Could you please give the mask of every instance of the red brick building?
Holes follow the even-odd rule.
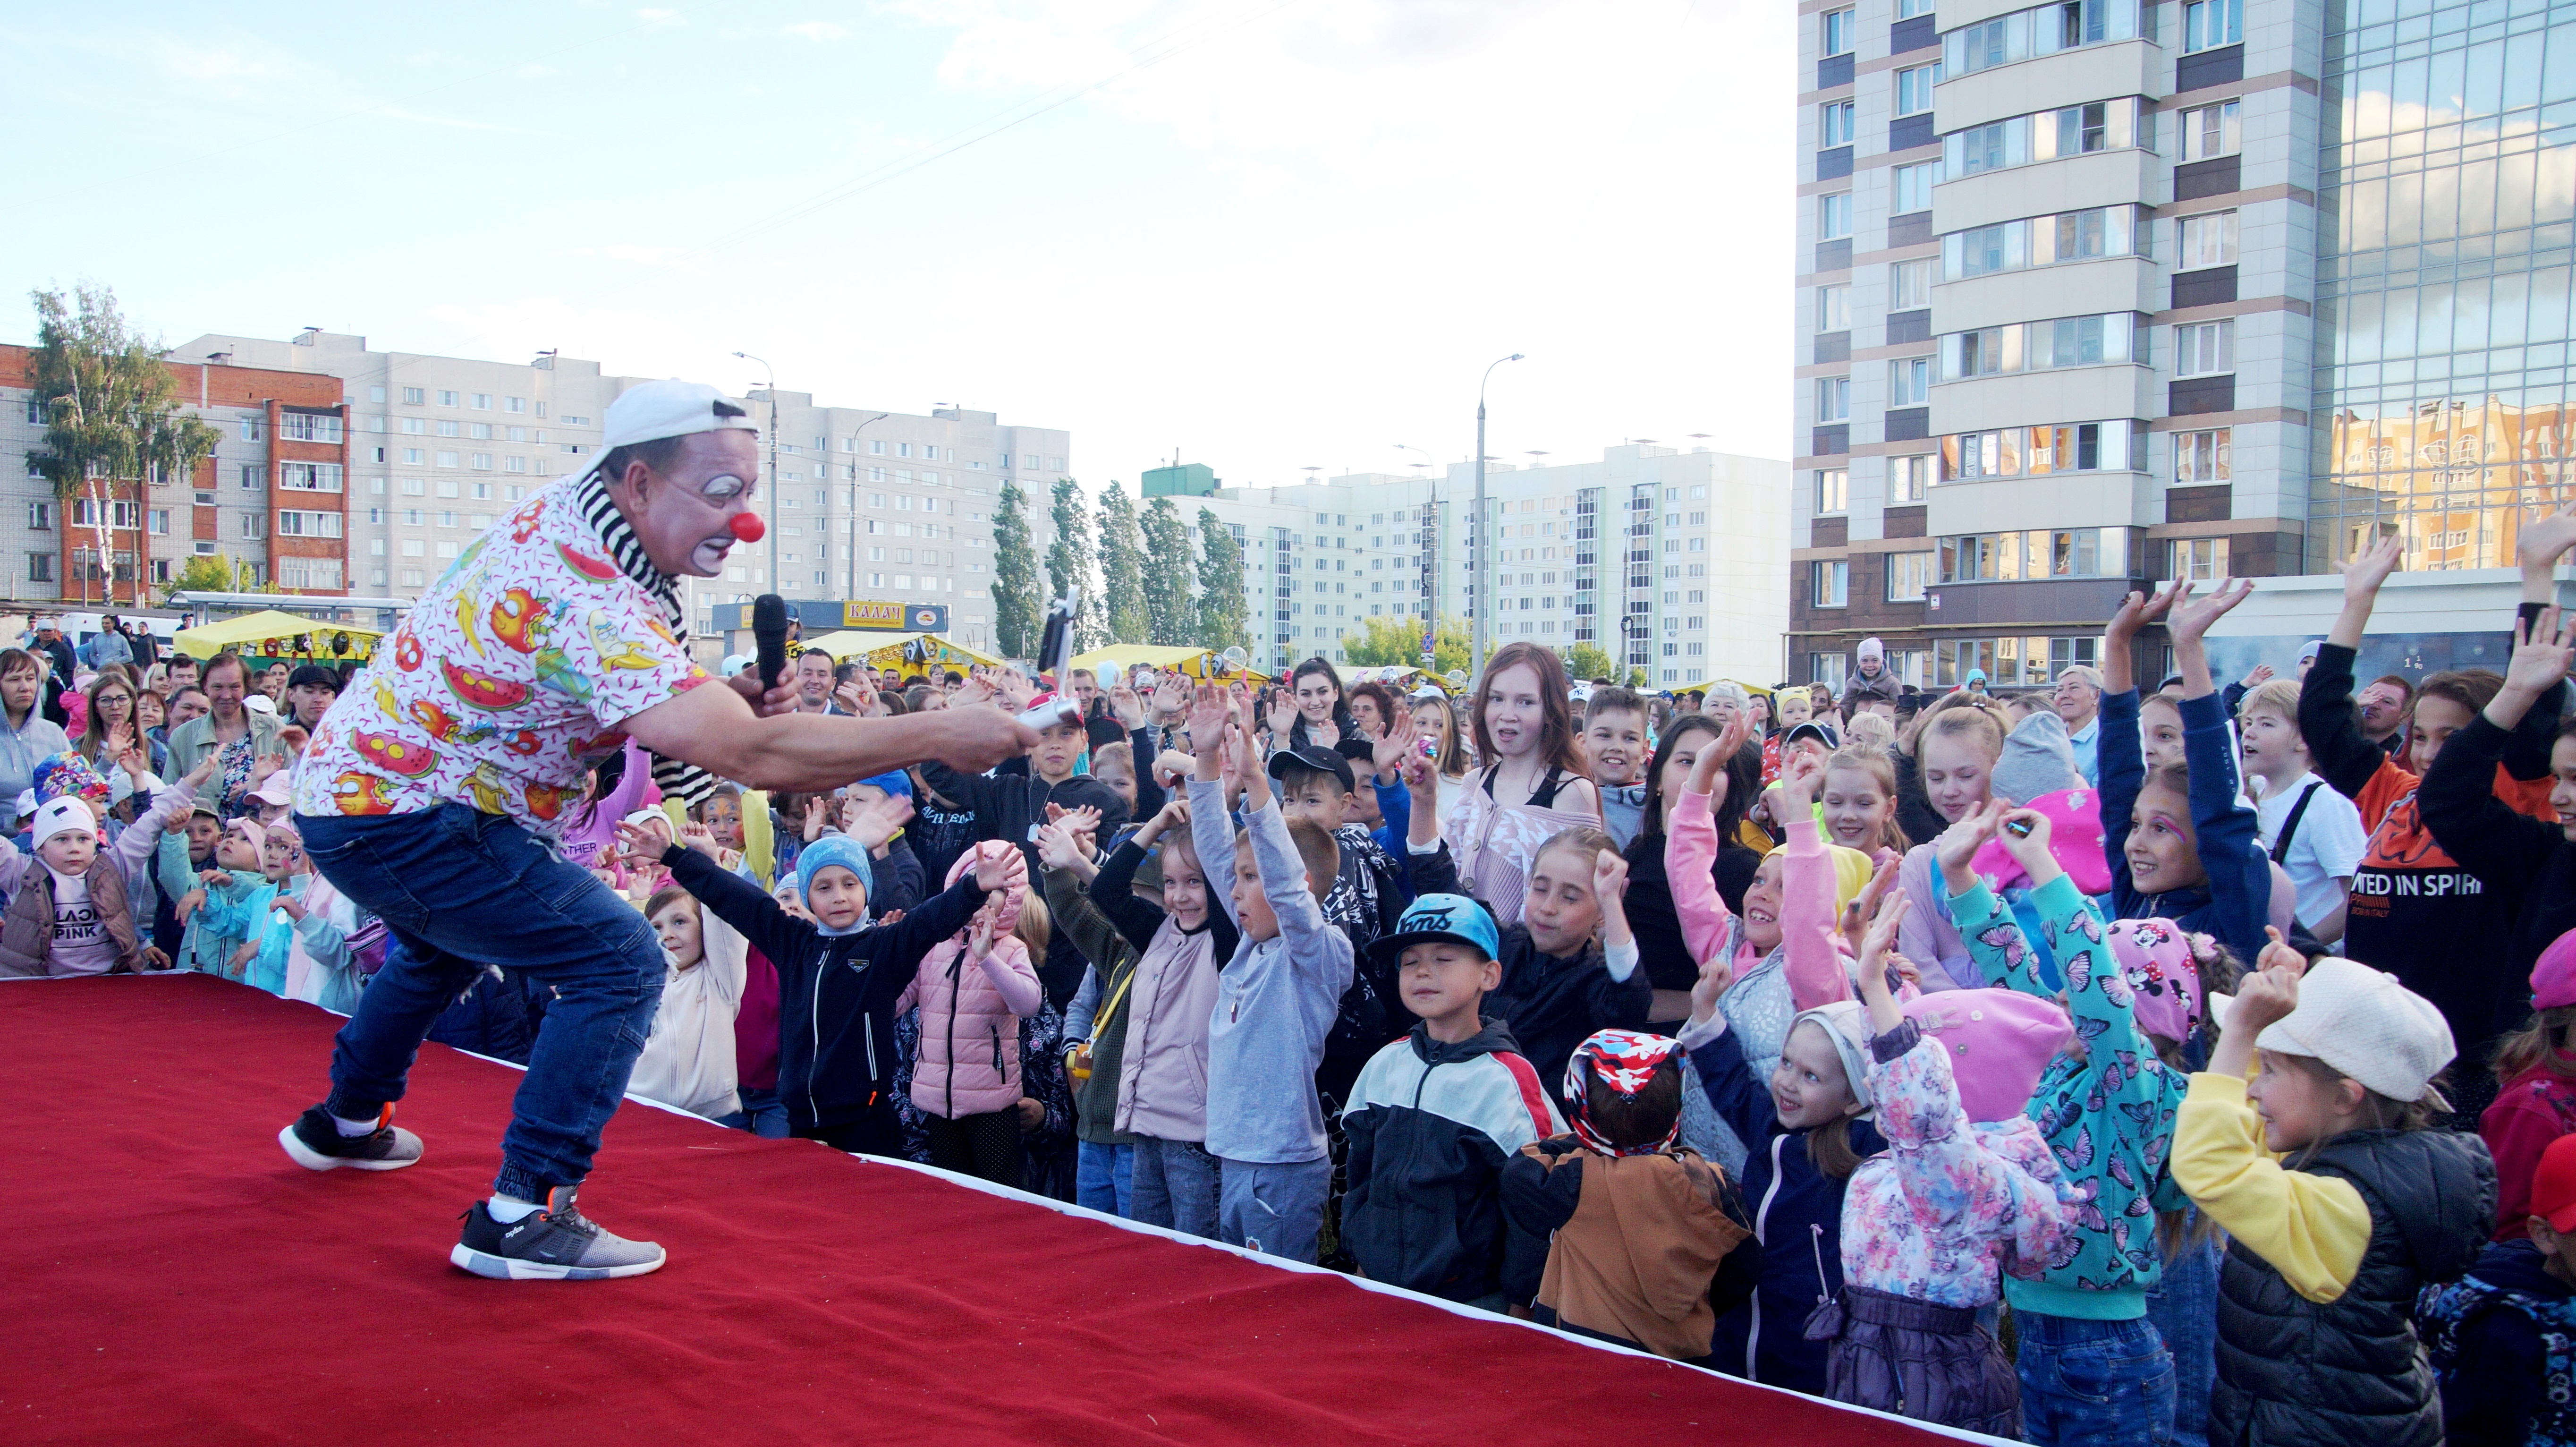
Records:
[[[195,556],[227,556],[243,569],[248,586],[274,583],[289,593],[347,595],[349,419],[340,379],[327,375],[229,366],[217,358],[166,362],[184,407],[221,434],[215,453],[198,464],[192,478],[102,482],[98,495],[59,499],[26,459],[43,446],[44,420],[30,386],[30,348],[0,343],[0,490],[11,494],[0,505],[0,598],[130,606],[147,602]],[[101,525],[108,541],[102,566]]]

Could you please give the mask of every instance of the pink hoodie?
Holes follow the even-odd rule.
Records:
[[[1811,816],[1790,820],[1782,884],[1782,933],[1786,954],[1785,967],[1795,1008],[1802,1011],[1836,1000],[1854,998],[1835,925],[1835,887],[1828,850]],[[1668,832],[1666,872],[1686,943],[1698,962],[1713,958],[1738,934],[1737,923],[1716,890],[1712,870],[1717,848],[1712,795],[1684,790],[1674,810]],[[1750,941],[1738,940],[1735,964],[1739,980],[1761,962]]]

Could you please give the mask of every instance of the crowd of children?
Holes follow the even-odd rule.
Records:
[[[1170,1230],[1313,1263],[1802,1392],[2039,1444],[2576,1442],[2576,736],[2567,683],[2576,633],[2532,580],[2507,671],[2420,679],[2395,748],[2375,741],[2353,699],[2354,658],[2393,545],[2348,570],[2345,614],[2296,678],[2213,679],[2204,638],[2251,585],[2129,596],[2088,668],[2046,697],[1903,693],[1874,648],[1841,698],[1797,687],[1669,699],[1570,680],[1552,650],[1507,644],[1459,701],[1427,679],[1409,699],[1311,658],[1274,692],[1144,670],[1078,683],[1087,718],[1046,730],[1026,761],[970,777],[931,763],[808,797],[723,788],[692,813],[664,805],[630,752],[565,809],[564,845],[637,903],[670,965],[632,1092],[739,1128],[922,1161]],[[382,929],[311,874],[254,746],[220,742],[164,786],[129,696],[108,709],[100,748],[45,757],[1,865],[0,974],[189,967],[345,1010],[387,948]],[[830,705],[851,712],[1027,706],[1040,681],[1006,670],[907,678],[842,664]],[[499,971],[478,982],[433,1035],[507,1056],[545,1001]],[[2527,581],[2576,541],[2575,508],[2525,528]],[[2177,673],[2152,691],[2133,679],[2140,630],[2163,626]]]

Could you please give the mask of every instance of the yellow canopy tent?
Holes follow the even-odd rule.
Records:
[[[173,641],[184,654],[207,660],[228,649],[270,657],[309,657],[321,661],[368,657],[381,632],[352,624],[320,622],[272,608],[178,632]],[[343,634],[350,641],[346,653],[338,652],[334,645]],[[295,646],[298,636],[306,641],[302,648]]]
[[[1267,675],[1248,668],[1239,673],[1229,674],[1223,670],[1221,661],[1207,649],[1177,646],[1137,645],[1114,645],[1078,656],[1072,660],[1073,667],[1097,671],[1101,666],[1114,664],[1124,669],[1141,665],[1159,669],[1176,668],[1189,677],[1204,678],[1215,676],[1267,682]]]
[[[1677,696],[1684,693],[1693,692],[1705,693],[1712,685],[1719,683],[1732,683],[1745,690],[1748,695],[1768,698],[1774,694],[1774,689],[1723,678],[1713,678],[1668,690]]]
[[[969,665],[1001,666],[1004,660],[930,633],[896,634],[855,630],[844,630],[805,639],[799,647],[821,649],[839,662],[862,661],[879,668],[932,664],[963,669]]]

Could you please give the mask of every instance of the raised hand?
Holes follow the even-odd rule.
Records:
[[[2569,617],[2555,607],[2543,608],[2531,625],[2516,621],[2516,647],[2508,666],[2505,689],[2535,699],[2567,677],[2571,666],[2576,664],[2576,617]]]
[[[1042,865],[1049,869],[1062,870],[1075,867],[1084,858],[1074,839],[1075,831],[1063,820],[1059,819],[1039,827],[1037,834],[1037,842]]]
[[[974,873],[979,887],[990,893],[997,893],[1014,885],[1025,883],[1027,871],[1025,858],[1017,848],[1006,847],[998,849],[985,850],[979,854]]]
[[[2174,591],[2168,610],[2168,627],[2177,643],[2197,642],[2217,620],[2243,602],[2255,588],[2254,579],[2247,578],[2224,581],[2205,597],[2195,599],[2190,581],[2181,582]]]
[[[2240,687],[2250,690],[2275,677],[2275,671],[2268,663],[2257,663],[2240,682]]]
[[[1995,836],[2009,855],[2020,864],[2035,888],[2050,882],[2063,873],[2050,848],[2053,826],[2047,815],[2031,809],[2012,809],[2001,814],[1999,831]]]
[[[1223,689],[1204,685],[1196,689],[1188,716],[1188,730],[1192,752],[1201,764],[1220,756],[1226,731],[1233,717],[1233,704]]]
[[[1157,782],[1169,788],[1185,778],[1194,766],[1195,760],[1188,752],[1166,748],[1150,762]]]
[[[668,824],[661,821],[639,825],[622,821],[616,826],[621,857],[631,861],[657,862],[671,841]],[[706,832],[704,825],[693,822],[690,827],[702,833]],[[708,843],[712,846],[712,835],[708,833]]]
[[[1297,711],[1285,690],[1280,690],[1275,694],[1269,709],[1267,719],[1269,729],[1275,738],[1284,742],[1289,738],[1297,716]]]
[[[1332,749],[1340,740],[1340,731],[1336,723],[1328,718],[1320,723],[1310,723],[1308,727],[1309,746]]]
[[[2298,1003],[2299,985],[2308,965],[2304,956],[2287,944],[2278,928],[2265,927],[2269,942],[2257,958],[2258,969],[2243,976],[2226,1028],[2230,1035],[2242,1031],[2247,1039],[2293,1011]]]
[[[1996,834],[2001,822],[2004,805],[1999,801],[1991,801],[1973,808],[1957,822],[1949,826],[1935,841],[1935,858],[1942,871],[1945,883],[1953,895],[1964,893],[1973,881],[1969,866],[1978,849]]]
[[[1782,812],[1792,819],[1801,817],[1811,810],[1824,774],[1824,762],[1809,752],[1802,749],[1790,756],[1784,765],[1780,780],[1784,797]]]
[[[180,781],[193,791],[212,778],[221,764],[221,750],[212,750]]]
[[[1629,867],[1625,858],[1614,850],[1603,849],[1597,854],[1592,875],[1592,883],[1596,900],[1606,914],[1622,906],[1629,876]]]
[[[871,853],[885,846],[914,816],[915,806],[908,796],[888,795],[870,802],[855,811],[847,830],[852,840]]]
[[[2178,584],[2146,594],[2133,591],[2127,594],[2105,628],[2106,641],[2124,649],[2146,625],[2162,618],[2173,605],[2179,592],[2187,588],[2188,584]]]
[[[989,910],[979,910],[970,924],[968,954],[970,958],[979,959],[989,958],[994,937],[994,922]]]
[[[1141,826],[1133,837],[1140,847],[1148,845],[1171,829],[1188,830],[1190,818],[1190,807],[1186,793],[1175,793],[1170,796],[1164,806]]]
[[[1708,1021],[1716,1015],[1719,1001],[1734,982],[1735,972],[1732,962],[1722,950],[1719,954],[1702,963],[1691,993],[1693,1022]]]
[[[1152,706],[1157,721],[1168,725],[1179,721],[1189,709],[1192,698],[1191,687],[1185,678],[1176,672],[1162,678],[1153,689]]]
[[[804,813],[802,837],[806,843],[817,841],[825,827],[828,803],[828,798],[820,793],[807,797]]]
[[[1391,722],[1384,735],[1372,743],[1372,758],[1377,778],[1384,779],[1399,769],[1407,755],[1419,753],[1419,723],[1408,709]]]
[[[990,679],[980,671],[955,688],[950,695],[952,706],[959,706],[986,703],[995,699],[996,691]]]
[[[2523,567],[2554,568],[2556,561],[2576,545],[2576,502],[2570,502],[2541,517],[2524,521],[2520,526],[2517,537],[2517,556]]]
[[[681,841],[685,847],[721,864],[723,853],[708,826],[696,821],[690,821],[682,826]]]
[[[2380,539],[2357,552],[2341,569],[2347,604],[2359,603],[2365,606],[2374,601],[2377,593],[2402,559],[2404,546],[2402,538],[2392,536]]]
[[[1872,876],[1847,907],[1839,924],[1840,931],[1856,955],[1862,943],[1867,923],[1874,915],[1878,901],[1895,879],[1901,866],[1901,857],[1890,850],[1882,850],[1874,861]]]
[[[1109,691],[1112,709],[1122,728],[1132,733],[1146,722],[1145,706],[1133,689],[1122,685]]]

